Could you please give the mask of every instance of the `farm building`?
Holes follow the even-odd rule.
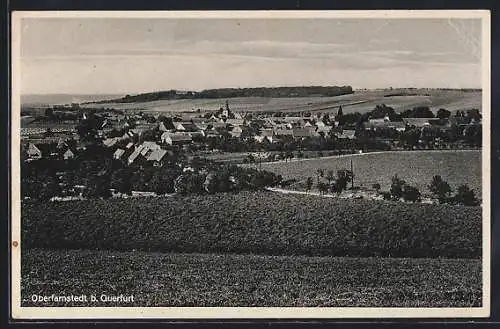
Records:
[[[170,145],[181,145],[188,144],[192,143],[192,137],[188,134],[169,134],[165,136],[165,132],[162,136],[162,142],[166,143]]]

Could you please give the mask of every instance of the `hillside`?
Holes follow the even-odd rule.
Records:
[[[242,97],[299,97],[322,96],[329,97],[353,93],[352,87],[348,86],[344,86],[340,87],[336,86],[298,86],[296,87],[271,87],[249,88],[231,88],[209,89],[198,92],[194,91],[186,91],[182,92],[174,90],[138,94],[133,96],[129,95],[119,98],[110,100],[109,102],[120,103],[129,103],[146,102],[162,100],[187,99],[212,99]],[[96,103],[105,103],[108,101],[100,101]]]
[[[482,109],[482,92],[478,90],[468,90],[408,89],[395,89],[393,90],[358,90],[348,94],[330,97],[321,96],[299,97],[234,97],[206,99],[180,99],[128,102],[106,102],[82,104],[85,108],[112,108],[128,110],[140,110],[156,112],[195,112],[198,108],[201,112],[214,111],[224,106],[227,100],[232,110],[243,112],[260,112],[264,111],[275,112],[279,111],[286,112],[335,112],[341,104],[345,113],[351,113],[356,112],[365,113],[374,109],[377,104],[385,104],[392,107],[397,111],[401,111],[419,106],[428,106],[436,112],[440,107],[452,111],[475,108]]]

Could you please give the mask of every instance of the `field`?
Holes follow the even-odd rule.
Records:
[[[310,176],[315,178],[316,170],[320,168],[325,169],[325,174],[329,170],[337,171],[344,168],[349,169],[352,158],[355,177],[355,185],[369,187],[374,183],[379,183],[383,190],[389,190],[391,182],[391,177],[395,174],[417,188],[422,192],[429,193],[428,186],[434,175],[441,175],[447,181],[454,190],[461,184],[468,184],[475,192],[477,196],[481,197],[481,151],[477,150],[455,151],[449,151],[410,151],[406,152],[400,151],[351,155],[310,159],[304,159],[299,161],[262,163],[262,169],[274,172],[281,175],[286,179],[296,178],[298,180],[304,180]]]
[[[144,198],[140,200],[129,199],[87,200],[67,202],[24,202],[22,206],[22,243],[25,248],[114,250],[123,251],[136,250],[166,252],[261,254],[273,255],[413,257],[481,258],[481,207],[471,207],[362,200],[329,199],[312,196],[286,195],[270,192],[241,192],[182,197]]]
[[[359,90],[352,94],[333,97],[311,97],[277,98],[253,97],[231,98],[227,99],[232,110],[241,112],[264,111],[273,111],[294,112],[303,111],[332,112],[337,110],[338,106],[342,105],[344,113],[358,112],[363,113],[373,110],[377,104],[385,104],[394,108],[399,111],[418,106],[428,106],[434,110],[445,108],[452,111],[474,108],[481,109],[481,91],[472,91],[421,89],[406,91],[395,89],[393,90]],[[199,109],[203,112],[217,110],[225,105],[226,99],[183,99],[179,100],[164,100],[140,103],[119,103],[85,104],[84,107],[130,109],[160,112],[179,112]],[[392,96],[400,93],[404,94],[401,96]]]
[[[55,251],[51,250],[22,250],[22,306],[258,306],[367,307],[476,307],[481,305],[481,261],[471,259],[414,259],[380,258],[293,257],[246,255],[188,254],[171,254],[136,252],[116,252],[88,250]],[[134,303],[32,303],[31,294],[47,295],[81,294],[134,295]]]

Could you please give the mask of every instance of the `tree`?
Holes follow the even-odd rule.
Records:
[[[54,116],[54,112],[53,108],[50,108],[50,107],[46,109],[44,113],[44,116],[47,118],[52,118]]]
[[[58,183],[57,178],[52,176],[53,175],[50,175],[46,176],[41,185],[41,188],[39,192],[38,198],[41,200],[50,200],[52,197],[60,195],[61,191],[60,187]]]
[[[451,116],[451,112],[445,109],[442,108],[437,111],[436,117],[442,119],[447,119]]]
[[[421,194],[417,188],[409,185],[404,185],[403,188],[403,192],[402,190],[404,200],[407,201],[413,202],[420,201],[421,197]]]
[[[458,187],[456,195],[454,197],[454,201],[459,204],[467,206],[476,206],[480,203],[479,202],[475,195],[474,191],[469,188],[468,185],[464,184]]]
[[[317,188],[321,194],[323,194],[327,192],[329,187],[328,186],[327,184],[321,181],[317,183]]]
[[[323,178],[324,176],[324,169],[323,169],[320,168],[316,170],[317,178],[317,182],[319,182],[319,177]]]
[[[335,182],[336,187],[341,191],[347,188],[348,183],[353,181],[352,180],[353,178],[353,174],[350,170],[344,169],[337,171],[337,178]]]
[[[451,192],[451,188],[449,184],[445,181],[444,181],[440,175],[435,175],[432,180],[429,186],[428,186],[431,193],[435,195],[439,200],[443,204],[448,196]]]
[[[332,184],[331,183],[335,178],[333,170],[329,170],[327,173],[326,178],[328,182],[328,185]]]
[[[306,181],[306,191],[308,191],[312,188],[313,184],[313,179],[312,177],[308,177]]]
[[[148,129],[142,132],[139,138],[139,142],[141,143],[145,141],[156,141],[156,134],[154,130]]]
[[[406,184],[405,181],[397,177],[397,175],[394,175],[392,178],[392,182],[390,190],[391,195],[393,199],[398,200],[402,197],[403,197],[403,188]]]
[[[477,109],[469,109],[471,110],[467,110],[466,114],[466,118],[467,117],[476,121],[480,121],[481,119],[481,114],[479,110]]]

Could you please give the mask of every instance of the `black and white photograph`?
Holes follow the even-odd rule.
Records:
[[[13,317],[18,319],[113,318],[324,318],[487,317],[490,311],[490,11],[411,11],[323,11],[89,12],[14,12],[12,18],[12,86],[11,131],[12,211],[11,244]]]

